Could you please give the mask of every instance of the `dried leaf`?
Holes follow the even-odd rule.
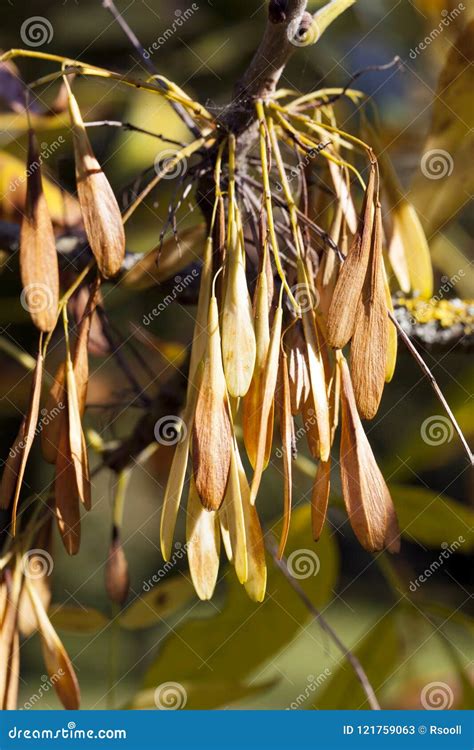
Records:
[[[25,210],[21,227],[19,258],[24,300],[24,304],[30,313],[32,320],[39,330],[46,332],[53,330],[56,325],[59,295],[59,270],[55,239],[52,222],[43,190],[40,162],[36,138],[31,129],[29,135],[26,200]]]
[[[208,343],[196,407],[193,428],[193,464],[196,487],[204,507],[209,510],[218,510],[224,498],[231,460],[232,432],[228,408],[226,382],[222,362],[217,301],[213,296],[210,302],[208,324]]]
[[[346,345],[352,336],[354,328],[356,311],[366,275],[372,241],[373,219],[373,202],[375,186],[376,168],[372,163],[365,195],[363,214],[358,231],[354,238],[345,260],[341,267],[332,299],[327,322],[327,336],[328,344],[334,348],[341,348]]]
[[[389,492],[375,459],[361,423],[357,410],[347,361],[341,355],[338,361],[341,369],[342,387],[341,395],[342,403],[342,425],[340,458],[342,489],[348,515],[356,536],[363,547],[370,551],[383,550],[387,536],[387,499]]]
[[[260,484],[264,466],[267,441],[268,420],[274,397],[278,373],[278,368],[282,323],[282,307],[279,305],[275,312],[270,338],[270,342],[266,361],[263,385],[263,396],[260,414],[260,421],[258,435],[258,442],[254,472],[251,487],[251,504],[254,505]]]
[[[29,581],[25,580],[36,616],[42,644],[43,657],[48,675],[64,708],[68,710],[78,710],[80,701],[80,691],[76,675],[66,651],[50,621],[39,597]]]
[[[282,442],[283,481],[284,489],[283,521],[278,554],[279,560],[283,556],[288,536],[290,526],[292,502],[292,454],[293,432],[293,422],[291,412],[291,406],[290,391],[288,369],[288,359],[286,353],[282,351],[280,357],[280,383],[279,392],[280,418],[280,431]]]
[[[13,495],[7,496],[7,492],[14,490],[12,506],[12,535],[16,534],[16,520],[18,504],[27,461],[34,440],[38,419],[41,392],[43,368],[43,358],[41,350],[38,354],[34,373],[27,413],[24,420],[24,427],[20,428],[19,437],[11,450],[19,452],[20,460],[12,458],[11,463],[7,462],[2,479],[1,496],[1,507],[9,507]],[[13,474],[17,470],[15,484],[13,480]]]
[[[255,467],[258,439],[258,432],[260,421],[260,414],[263,396],[264,373],[270,338],[269,315],[269,288],[267,271],[265,266],[259,274],[256,285],[254,303],[255,334],[256,340],[256,355],[254,372],[250,386],[243,400],[243,409],[242,420],[244,443],[251,465]],[[273,404],[268,417],[267,440],[264,465],[268,465],[271,449],[274,411]]]
[[[197,594],[201,600],[208,600],[212,598],[217,580],[219,568],[220,542],[219,524],[216,511],[206,511],[202,505],[193,480],[191,479],[187,505],[186,530],[187,551],[190,574]]]
[[[380,202],[376,209],[373,246],[366,280],[358,306],[354,333],[351,343],[351,374],[355,398],[360,416],[365,419],[371,419],[376,415],[382,395],[385,382],[388,345],[388,329],[389,323],[387,307],[382,254],[382,216]]]
[[[317,470],[313,485],[311,500],[311,509],[312,531],[314,540],[318,541],[321,535],[324,525],[326,517],[330,491],[331,459],[325,462],[320,461]]]
[[[59,366],[54,376],[54,381],[47,398],[45,407],[47,418],[44,422],[41,432],[41,447],[43,456],[46,461],[55,464],[57,453],[62,422],[64,416],[63,412],[66,406],[65,376],[66,368],[64,361]]]
[[[238,579],[242,584],[246,582],[248,577],[248,567],[247,544],[245,532],[245,525],[244,514],[242,505],[241,482],[239,471],[238,448],[234,441],[232,445],[231,461],[228,482],[225,497],[224,504],[229,532],[230,542],[232,550],[232,561],[234,565]]]
[[[125,235],[120,210],[113,191],[92,150],[77,102],[73,94],[69,91],[69,109],[73,131],[76,168],[77,191],[87,237],[101,274],[106,278],[114,276],[121,268],[125,255]]]
[[[252,315],[252,309],[245,272],[243,258],[243,253],[238,243],[232,250],[228,249],[225,282],[226,286],[222,314],[222,357],[227,387],[230,395],[234,397],[243,397],[249,389],[254,370],[256,357],[256,343]]]

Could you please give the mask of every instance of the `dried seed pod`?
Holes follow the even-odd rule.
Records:
[[[34,373],[27,413],[22,424],[5,466],[0,489],[0,507],[7,508],[13,500],[12,517],[12,535],[16,534],[16,516],[23,479],[27,461],[34,440],[38,417],[41,392],[43,368],[43,358],[41,350],[38,354]]]
[[[43,190],[40,161],[35,133],[29,130],[29,141],[27,175],[27,187],[25,209],[21,226],[19,258],[24,300],[24,304],[28,310],[35,325],[43,332],[49,332],[55,327],[57,319],[59,294],[59,270],[55,239],[52,222]]]
[[[163,502],[160,527],[160,543],[162,555],[165,560],[169,560],[171,554],[174,531],[182,495],[188,462],[197,391],[202,372],[199,366],[205,353],[208,335],[207,330],[208,315],[211,291],[212,257],[212,239],[208,238],[205,248],[196,320],[193,337],[189,369],[189,377],[186,407],[182,419],[186,429],[181,440],[176,446],[166,487]]]
[[[283,556],[287,541],[290,527],[292,500],[292,461],[293,431],[293,421],[291,411],[291,405],[288,369],[288,357],[283,349],[280,356],[280,380],[278,392],[278,398],[280,410],[280,431],[282,442],[283,481],[284,487],[283,524],[278,553],[279,560]]]
[[[312,530],[314,540],[318,541],[321,535],[324,525],[327,513],[330,490],[331,460],[330,457],[327,462],[320,461],[317,470],[313,485],[311,500],[311,508]]]
[[[345,504],[352,527],[361,545],[369,551],[382,550],[386,544],[388,524],[388,505],[389,491],[376,462],[371,448],[364,431],[358,414],[347,361],[341,355],[337,361],[341,370],[342,388],[341,392],[342,410],[342,425],[340,455],[341,479]]]
[[[252,309],[245,272],[243,252],[240,243],[236,242],[233,248],[227,250],[225,273],[225,292],[222,313],[222,357],[226,381],[229,394],[234,397],[243,397],[249,389],[255,367],[256,351],[255,333],[253,328]]]
[[[327,393],[325,365],[323,357],[322,338],[318,330],[313,309],[304,308],[302,314],[304,335],[306,344],[306,350],[313,404],[316,416],[319,444],[319,456],[322,461],[327,461],[330,453],[331,441],[329,414],[329,407]],[[308,285],[308,280],[306,272],[300,260],[298,267],[298,275],[299,283]]]
[[[360,416],[365,419],[372,419],[377,412],[385,384],[388,341],[388,327],[389,323],[382,263],[382,215],[380,202],[376,208],[373,246],[367,276],[357,310],[355,327],[351,345],[351,374],[355,398]]]
[[[46,670],[59,698],[65,709],[70,710],[78,710],[80,702],[80,693],[78,681],[70,660],[64,647],[49,619],[40,599],[28,579],[24,579],[27,587],[35,613],[42,644],[42,649]]]
[[[306,346],[304,336],[299,321],[297,321],[288,332],[285,338],[289,351],[288,356],[288,368],[292,414],[295,416],[300,413],[306,400],[309,398],[311,386],[306,356]]]
[[[204,507],[209,510],[217,510],[223,501],[228,480],[232,448],[232,429],[228,409],[227,390],[222,361],[217,300],[214,296],[210,300],[208,322],[208,342],[196,406],[193,428],[193,464],[196,487]]]
[[[17,628],[17,618],[18,606],[21,584],[21,577],[16,569],[12,577],[9,569],[5,575],[0,587],[2,596],[1,597],[2,606],[0,610],[0,708],[5,709],[12,698],[12,679],[15,680],[14,672],[15,668],[14,659],[13,661]]]
[[[87,237],[101,274],[106,278],[114,276],[121,268],[125,254],[125,235],[120,210],[112,189],[94,154],[84,125],[79,107],[73,94],[69,91],[69,109],[73,133],[76,168],[77,191]]]
[[[271,333],[263,383],[263,395],[260,413],[260,420],[258,436],[258,441],[253,479],[251,486],[251,504],[253,505],[255,502],[264,468],[265,456],[267,441],[268,421],[271,407],[274,400],[275,390],[277,381],[279,356],[281,338],[282,320],[282,308],[280,304],[275,312]]]
[[[108,557],[105,570],[105,585],[108,598],[119,606],[123,606],[128,596],[130,584],[128,565],[122,546],[118,529],[114,526],[112,532],[112,538],[108,553]]]
[[[250,488],[238,450],[236,451],[245,529],[245,535],[247,551],[248,573],[247,579],[244,585],[247,593],[253,601],[260,602],[264,599],[266,587],[267,575],[264,540],[262,530],[256,509],[250,502]]]
[[[56,459],[63,416],[63,411],[66,406],[66,398],[65,379],[66,367],[63,361],[56,371],[52,385],[46,401],[45,407],[48,418],[45,422],[41,431],[41,448],[44,459],[48,462],[54,464]]]
[[[340,269],[333,295],[327,321],[327,336],[328,344],[334,348],[343,348],[351,338],[354,330],[355,318],[366,274],[372,243],[374,218],[373,213],[373,204],[375,188],[376,168],[372,163],[365,195],[365,203],[359,229],[354,238],[345,260]]]
[[[229,532],[230,543],[232,550],[232,560],[239,582],[243,584],[247,581],[248,575],[248,558],[242,497],[241,482],[239,474],[239,464],[237,456],[238,449],[235,441],[233,441],[229,477],[225,497],[224,504]]]
[[[196,489],[193,478],[191,478],[187,505],[186,528],[187,553],[190,573],[196,592],[201,600],[208,600],[212,598],[217,580],[219,568],[220,542],[219,522],[216,511],[207,511],[203,507]]]
[[[243,400],[243,414],[242,419],[244,443],[251,465],[255,467],[258,439],[258,432],[260,421],[260,414],[263,396],[263,389],[264,373],[270,338],[268,274],[265,266],[260,272],[257,281],[254,300],[255,333],[256,339],[256,355],[254,372],[250,386]],[[268,417],[267,436],[264,466],[268,464],[271,448],[273,425],[273,404]]]
[[[433,273],[428,242],[419,217],[414,207],[404,198],[398,195],[391,211],[392,231],[388,251],[390,262],[402,290],[406,292],[413,291],[428,299],[433,295]]]

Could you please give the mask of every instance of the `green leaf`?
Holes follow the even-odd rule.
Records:
[[[210,710],[220,706],[227,706],[240,700],[251,698],[258,694],[270,690],[276,683],[276,679],[255,685],[248,685],[228,680],[224,682],[196,680],[194,681],[184,681],[180,683],[168,683],[170,692],[169,697],[171,707],[175,707],[175,701],[179,701],[180,706],[189,710]],[[162,695],[166,695],[167,683],[163,684],[157,688],[151,688],[140,691],[135,695],[131,703],[125,708],[135,710],[152,710],[160,707],[160,687],[164,688]]]
[[[138,630],[148,628],[160,624],[162,620],[172,615],[195,596],[194,590],[190,581],[183,576],[179,575],[157,582],[152,589],[136,599],[119,617],[120,626],[128,630]]]
[[[54,628],[56,629],[79,634],[91,634],[103,629],[109,623],[109,619],[104,614],[97,610],[92,608],[85,608],[64,604],[52,604],[48,612],[49,618]]]
[[[390,485],[390,489],[397,512],[402,535],[409,540],[417,541],[428,547],[438,547],[444,544],[449,546],[457,542],[456,551],[467,554],[474,548],[474,536],[472,532],[474,525],[474,513],[471,508],[467,507],[456,501],[425,488],[399,485]]]
[[[187,622],[167,639],[162,650],[147,671],[144,681],[144,688],[151,688],[169,680],[180,682],[206,678],[208,684],[213,684],[220,706],[222,702],[218,694],[218,685],[232,677],[238,684],[287,645],[311,616],[306,607],[271,559],[267,559],[268,573],[267,595],[261,605],[250,601],[243,587],[238,582],[231,567],[226,574],[227,595],[222,611],[218,616]],[[305,505],[294,510],[286,555],[293,553],[293,568],[303,575],[304,559],[308,561],[310,576],[297,580],[317,607],[321,607],[329,600],[336,582],[338,567],[337,546],[327,529],[317,544],[311,539],[310,506]],[[209,604],[209,612],[216,611]]]
[[[392,610],[389,614],[383,616],[369,631],[353,652],[358,658],[377,697],[379,692],[388,684],[391,676],[399,661],[401,645],[397,630],[396,613]],[[326,682],[324,692],[313,707],[321,710],[334,709],[342,709],[347,710],[370,709],[366,695],[352,667],[345,658],[341,656],[341,665],[330,681]]]

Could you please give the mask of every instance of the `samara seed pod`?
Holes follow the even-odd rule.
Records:
[[[347,362],[341,355],[338,361],[341,371],[341,399],[342,403],[341,418],[342,424],[340,454],[341,479],[344,499],[349,519],[355,534],[363,547],[371,552],[383,549],[386,543],[388,526],[388,505],[389,491],[377,464],[371,448],[363,429],[357,409]]]
[[[353,334],[358,305],[365,279],[372,245],[374,218],[374,208],[373,204],[376,176],[376,167],[372,163],[365,195],[365,203],[359,228],[353,240],[345,260],[340,269],[337,281],[332,298],[327,321],[327,336],[328,344],[334,348],[343,348],[351,338]]]
[[[186,528],[187,555],[191,577],[198,596],[202,600],[210,600],[214,592],[219,570],[220,542],[220,533],[217,512],[204,510],[197,492],[193,478],[191,478],[187,503]]]
[[[357,407],[362,419],[371,419],[377,414],[385,383],[386,375],[389,319],[388,315],[384,277],[382,263],[382,216],[380,202],[376,209],[373,246],[366,279],[358,305],[354,333],[351,343],[351,357],[350,361],[352,381]]]
[[[94,154],[84,125],[79,107],[73,94],[69,90],[69,110],[71,119],[74,144],[77,190],[87,238],[101,274],[106,278],[113,277],[121,268],[125,255],[125,236],[120,209],[110,184]]]
[[[209,510],[217,510],[223,502],[230,469],[232,444],[232,431],[229,413],[227,390],[222,361],[217,299],[212,297],[209,305],[208,328],[208,342],[196,406],[193,428],[193,464],[196,487],[204,507]]]
[[[46,333],[54,329],[57,320],[59,293],[59,270],[53,226],[43,189],[39,153],[34,132],[30,129],[29,136],[26,201],[20,232],[20,248],[19,253],[20,271],[23,288],[22,297],[22,304],[29,312],[34,323],[38,329]]]

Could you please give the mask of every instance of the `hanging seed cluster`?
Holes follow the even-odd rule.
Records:
[[[31,310],[32,321],[39,331],[39,344],[28,409],[5,466],[0,489],[0,507],[11,511],[11,542],[2,563],[0,586],[0,703],[5,709],[15,704],[18,684],[19,632],[40,631],[46,668],[66,709],[79,706],[79,690],[73,668],[47,616],[49,590],[46,578],[26,576],[22,561],[30,549],[50,547],[49,507],[55,516],[64,547],[71,556],[79,552],[81,511],[92,508],[88,454],[82,423],[87,401],[89,338],[104,279],[111,279],[122,269],[125,252],[124,224],[154,187],[178,165],[189,160],[189,185],[211,169],[210,209],[205,228],[188,229],[166,254],[149,253],[122,280],[129,289],[144,288],[178,273],[201,254],[200,285],[180,439],[175,448],[164,495],[161,520],[161,546],[164,559],[170,559],[179,505],[186,504],[187,553],[191,575],[199,598],[210,599],[217,583],[222,548],[252,600],[263,601],[266,584],[264,540],[258,513],[260,487],[264,471],[281,456],[283,523],[278,554],[283,555],[291,521],[293,464],[302,430],[316,468],[311,500],[313,538],[318,541],[325,523],[331,487],[331,461],[340,473],[344,501],[354,533],[365,550],[398,549],[398,527],[391,497],[361,423],[376,416],[386,382],[392,378],[396,361],[396,332],[389,318],[391,303],[388,276],[394,274],[404,291],[421,288],[429,294],[432,269],[416,260],[413,238],[425,243],[415,211],[404,201],[387,231],[381,202],[394,199],[393,174],[379,164],[370,145],[339,128],[331,98],[323,91],[296,98],[282,90],[271,101],[255,103],[256,139],[242,158],[238,139],[171,82],[142,84],[144,88],[185,108],[203,134],[169,159],[121,216],[115,195],[93,152],[78,104],[64,75],[74,145],[78,203],[93,259],[62,294],[53,226],[44,195],[34,132],[29,136],[28,179],[20,246],[20,270],[25,293],[36,288],[47,290],[47,305]],[[44,364],[53,332],[62,325],[66,356],[56,372],[45,403],[47,412],[58,414],[40,431],[43,458],[54,466],[54,480],[45,502],[24,523],[20,499],[27,460],[35,437],[44,382]],[[114,526],[106,569],[106,589],[111,600],[122,606],[128,596],[128,570],[117,521]],[[88,300],[76,331],[69,330],[68,302],[78,289]],[[115,79],[115,74],[90,66],[83,73]],[[339,93],[359,104],[361,94],[346,89]]]

